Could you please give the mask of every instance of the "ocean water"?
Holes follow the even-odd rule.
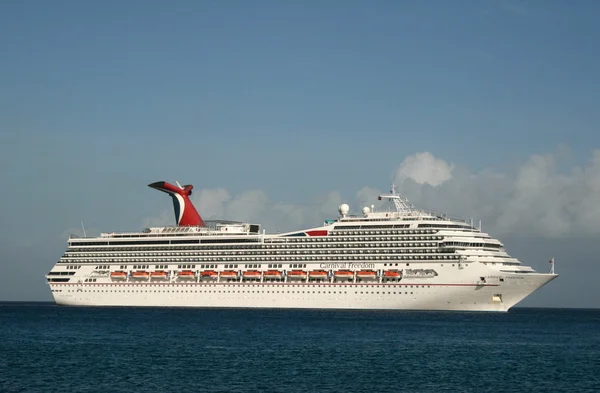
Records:
[[[51,304],[0,303],[0,392],[387,392],[600,392],[600,310],[540,309],[516,308],[507,313],[485,313],[277,310],[94,308],[58,307]]]

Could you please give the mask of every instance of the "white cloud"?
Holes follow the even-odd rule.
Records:
[[[325,219],[336,217],[339,205],[343,202],[340,193],[336,191],[331,191],[329,193],[317,196],[305,204],[281,203],[276,203],[263,222],[267,231],[272,230],[279,232],[291,231],[319,226],[322,224]]]
[[[412,155],[405,158],[401,165],[396,171],[395,181],[400,182],[409,179],[419,184],[429,184],[433,186],[438,186],[451,179],[452,175],[453,165],[447,163],[443,160],[435,158],[430,152],[423,152]]]
[[[225,211],[225,205],[230,199],[229,193],[224,188],[218,188],[216,189],[201,189],[192,193],[191,199],[194,205],[199,212],[206,212],[206,214],[201,216],[207,219],[216,218],[223,218]]]
[[[474,172],[465,167],[452,165],[428,152],[414,154],[405,158],[395,172],[399,191],[410,199],[418,208],[431,209],[457,217],[481,219],[485,231],[495,236],[502,237],[507,235],[556,238],[573,236],[586,237],[600,236],[600,151],[593,151],[591,159],[585,166],[573,166],[569,169],[561,171],[565,166],[565,155],[559,151],[555,154],[534,155],[514,170],[503,173],[488,169],[478,172]],[[201,215],[206,219],[218,218],[259,223],[269,232],[282,232],[319,226],[324,219],[337,217],[337,209],[340,203],[350,203],[352,213],[359,213],[362,207],[374,204],[377,209],[388,208],[387,204],[377,201],[377,196],[383,192],[376,188],[365,186],[358,190],[353,198],[343,198],[337,190],[318,195],[307,203],[269,201],[268,193],[263,190],[248,190],[232,196],[226,189],[202,189],[193,195],[193,200]],[[170,208],[157,217],[145,221],[148,223],[173,225],[173,214]]]
[[[398,173],[410,166],[412,173],[426,173],[432,167],[431,163],[435,161],[438,168],[452,168],[452,177],[437,185],[414,178],[403,182],[401,191],[419,206],[430,207],[452,214],[470,217],[482,218],[485,224],[484,230],[496,235],[508,234],[553,237],[576,236],[592,236],[600,234],[600,228],[597,224],[600,219],[600,150],[593,152],[591,161],[584,167],[573,166],[569,171],[559,171],[559,161],[565,155],[559,151],[555,154],[535,155],[513,172],[499,173],[490,170],[474,173],[465,168],[456,168],[442,160],[432,156],[425,159],[415,159],[417,155],[409,157],[398,167]]]
[[[229,219],[245,221],[254,221],[264,216],[268,206],[268,199],[266,193],[261,190],[248,190],[250,191],[245,191],[234,197],[226,206],[226,215]]]
[[[175,220],[175,216],[172,208],[170,209],[166,209],[161,212],[160,215],[152,217],[146,218],[141,225],[145,228],[152,227],[157,227],[174,225]]]
[[[378,196],[384,193],[378,189],[370,187],[364,187],[358,191],[357,190],[356,197],[359,206],[370,206],[376,202],[378,202],[377,205],[381,204],[377,199]]]

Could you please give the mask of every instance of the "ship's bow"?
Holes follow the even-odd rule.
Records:
[[[505,290],[502,301],[505,310],[509,309],[537,290],[556,278],[559,276],[556,274],[527,273],[529,274],[512,274],[506,277],[505,280],[507,285],[503,286]]]

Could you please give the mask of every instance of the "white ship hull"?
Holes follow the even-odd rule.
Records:
[[[241,308],[374,309],[403,310],[503,311],[507,311],[514,305],[556,277],[550,274],[513,275],[501,284],[436,284],[415,280],[410,282],[394,284],[361,284],[237,283],[118,283],[52,284],[54,299],[58,305],[75,306],[116,306]]]

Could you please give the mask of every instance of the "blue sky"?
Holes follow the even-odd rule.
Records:
[[[407,157],[426,151],[466,174],[461,180],[492,171],[516,182],[533,155],[553,156],[553,179],[573,181],[559,193],[577,188],[583,194],[597,191],[581,188],[594,177],[578,177],[595,169],[589,162],[599,145],[600,59],[598,48],[600,4],[594,1],[439,1],[331,1],[327,2],[229,1],[130,1],[124,2],[34,1],[0,2],[0,178],[7,189],[0,197],[0,218],[4,226],[0,259],[7,272],[0,280],[0,299],[49,298],[42,276],[53,265],[65,247],[64,234],[84,222],[100,231],[135,230],[168,207],[168,201],[145,186],[153,181],[166,180],[195,184],[196,189],[225,189],[233,199],[250,190],[261,190],[271,204],[318,205],[331,191],[352,202],[363,186],[385,189]],[[490,214],[489,223],[510,238],[512,221]],[[413,178],[424,190],[414,190],[414,198],[445,194]],[[485,216],[487,210],[455,206],[433,201],[447,208]],[[448,199],[458,200],[465,187],[447,185]],[[547,241],[550,234],[535,230],[527,235]],[[268,210],[251,218],[269,221]],[[37,277],[29,281],[20,279],[24,271]],[[570,228],[586,228],[583,218]],[[569,237],[563,232],[551,236]]]

